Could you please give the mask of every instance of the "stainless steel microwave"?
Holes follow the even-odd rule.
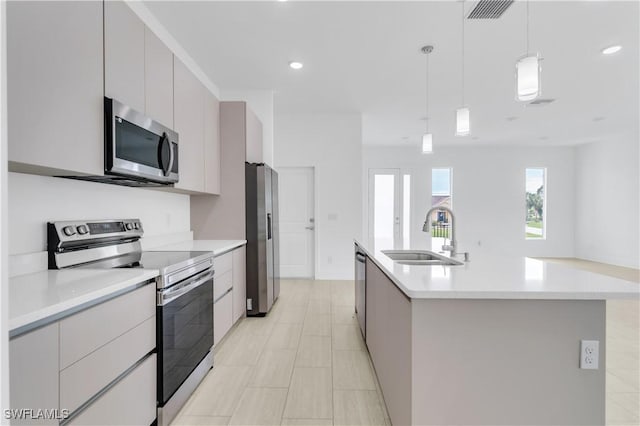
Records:
[[[105,174],[128,177],[144,182],[154,182],[162,184],[171,184],[179,181],[179,138],[177,133],[116,100],[105,97]]]

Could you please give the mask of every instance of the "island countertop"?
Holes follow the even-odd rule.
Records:
[[[640,299],[640,284],[632,282],[533,258],[508,256],[485,253],[471,253],[471,261],[460,265],[453,266],[435,265],[431,266],[398,264],[379,251],[375,252],[356,240],[355,242],[366,254],[393,282],[407,297],[414,299],[530,299],[553,300],[596,300],[619,299]]]

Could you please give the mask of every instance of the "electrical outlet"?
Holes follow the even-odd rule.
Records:
[[[248,298],[246,302],[248,312],[249,311],[253,310],[252,309],[252,299],[250,298]]]
[[[580,369],[598,369],[599,353],[599,341],[591,340],[581,340],[580,351]]]

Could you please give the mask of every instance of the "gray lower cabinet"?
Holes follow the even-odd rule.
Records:
[[[59,409],[59,353],[58,322],[17,337],[11,340],[9,345],[10,379],[10,401],[11,409],[17,410],[24,409],[45,409],[54,410]],[[58,421],[54,419],[35,421],[29,418],[11,420],[11,425],[57,425]]]
[[[111,425],[150,424],[156,419],[156,356],[152,353],[156,347],[155,284],[147,285],[62,319],[52,324],[16,337],[10,340],[11,409],[24,408],[58,410],[62,417],[67,412],[69,424],[107,424]],[[12,424],[58,424],[57,420],[35,422],[30,419],[23,423],[12,421]]]
[[[103,394],[89,407],[67,424],[73,425],[150,425],[156,417],[156,355],[154,354],[139,365],[124,378]]]
[[[232,292],[227,292],[218,300],[216,302],[214,306],[214,346],[217,345],[231,328],[233,324],[232,309],[233,309],[232,300],[233,297]]]
[[[103,4],[99,1],[66,2],[28,1],[11,1],[6,3],[7,23],[7,67],[8,147],[9,171],[54,175],[75,174],[102,174],[104,170],[103,153]]]
[[[401,425],[412,424],[412,308],[411,302],[372,261],[366,261],[366,341],[385,401],[392,424]]]
[[[234,323],[245,316],[246,310],[246,247],[242,246],[232,252],[233,256],[233,319]]]
[[[216,274],[214,281],[214,346],[218,344],[236,322],[245,315],[246,309],[246,248],[242,246],[222,255],[216,257],[214,263]]]

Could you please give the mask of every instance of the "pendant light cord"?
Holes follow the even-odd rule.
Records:
[[[428,61],[429,53],[425,54],[426,60],[426,114],[425,121],[426,129],[426,133],[429,133],[429,80],[428,76],[429,72],[429,59]]]
[[[462,85],[461,83],[462,89],[462,107],[466,106],[465,105],[465,27],[464,4],[464,0],[461,0],[461,5],[462,27],[462,49],[461,47],[462,59],[461,61],[462,65],[461,75]]]
[[[526,55],[529,56],[529,0],[527,0],[526,3]]]

